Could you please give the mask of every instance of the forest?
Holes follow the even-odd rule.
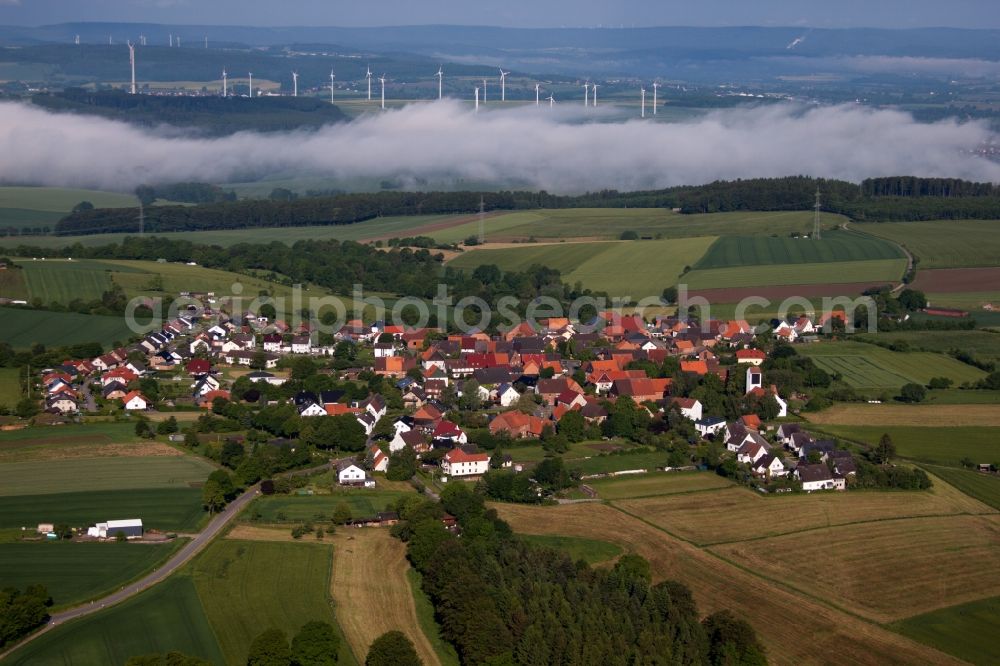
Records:
[[[798,177],[721,181],[704,185],[625,193],[612,190],[569,196],[552,195],[544,191],[456,192],[409,192],[389,191],[277,200],[218,201],[200,206],[159,206],[146,211],[146,231],[158,232],[267,227],[350,224],[382,216],[447,214],[477,212],[482,200],[487,210],[526,210],[544,208],[671,208],[687,214],[749,210],[772,211],[812,209],[819,189],[822,209],[861,221],[907,221],[945,219],[1000,219],[1000,194],[993,185],[949,179],[885,178],[866,180],[859,185],[843,181]],[[77,210],[59,221],[55,228],[56,235],[67,235],[137,231],[138,210],[132,209]]]
[[[450,484],[442,493],[440,504],[416,498],[400,503],[402,522],[393,528],[395,534],[407,542],[408,558],[422,575],[424,590],[432,600],[443,637],[454,645],[463,664],[588,664],[599,665],[670,664],[755,665],[767,663],[765,651],[751,626],[724,609],[702,619],[688,587],[670,580],[653,584],[649,562],[636,554],[625,554],[610,568],[593,568],[550,549],[532,546],[519,539],[493,509],[487,509],[482,496],[462,484]],[[456,517],[461,536],[448,531],[441,522],[443,510]]]

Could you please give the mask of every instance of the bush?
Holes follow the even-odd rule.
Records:
[[[909,383],[901,387],[900,398],[903,402],[912,403],[918,403],[923,401],[926,397],[926,390],[922,385],[914,383]]]
[[[627,230],[622,232],[620,236],[620,240],[638,240],[639,238],[638,233],[632,230]]]
[[[422,662],[417,654],[411,641],[401,631],[390,631],[381,635],[372,643],[365,661],[365,666],[422,666]]]

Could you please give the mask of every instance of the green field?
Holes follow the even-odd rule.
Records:
[[[640,452],[617,455],[601,455],[586,459],[566,461],[566,468],[579,470],[583,475],[606,473],[637,469],[645,469],[649,471],[655,471],[656,467],[666,465],[666,456],[664,452],[652,451],[654,452]]]
[[[287,543],[237,541],[220,540],[214,543],[191,564],[190,571],[211,627],[217,637],[227,665],[246,664],[247,650],[254,637],[266,628],[281,628],[290,638],[307,622],[317,620],[337,625],[329,595],[329,585],[332,561],[332,546],[313,542]],[[341,636],[340,664],[355,663],[347,642]]]
[[[869,283],[876,285],[897,281],[901,278],[906,267],[906,259],[882,259],[882,260],[750,266],[692,270],[681,278],[681,282],[686,283],[690,289],[710,289],[735,287],[851,283]]]
[[[898,456],[916,461],[957,467],[963,458],[969,458],[977,462],[1000,462],[1000,428],[982,426],[946,427],[894,426],[864,426],[822,425],[817,427],[836,436],[875,445],[883,434],[888,433],[897,447]]]
[[[175,575],[167,580],[123,603],[107,610],[58,627],[30,643],[10,656],[4,664],[31,666],[72,666],[90,664],[124,664],[131,656],[176,651],[206,659],[215,664],[224,664],[224,658],[202,606],[198,593],[190,578],[183,575]]]
[[[980,326],[1000,326],[1000,313],[995,309],[1000,307],[1000,291],[994,291],[972,292],[936,293],[927,293],[926,296],[930,304],[941,307],[948,307],[972,311],[981,310],[972,314]],[[980,309],[989,303],[995,310],[985,312]]]
[[[65,305],[76,298],[87,302],[101,298],[102,293],[108,291],[111,287],[110,272],[114,267],[99,261],[50,259],[43,261],[22,260],[17,263],[21,266],[30,301],[39,300],[46,304],[57,302]]]
[[[82,201],[90,201],[95,207],[116,208],[136,205],[136,198],[131,195],[91,190],[35,187],[0,187],[0,228],[14,227],[23,228],[51,227]]]
[[[919,268],[954,268],[996,266],[1000,265],[1000,221],[990,220],[950,220],[942,221],[865,224],[857,225],[858,229],[902,244],[919,259]]]
[[[0,368],[0,405],[5,405],[11,408],[24,396],[24,394],[20,379],[20,370],[16,368]]]
[[[577,537],[542,535],[520,535],[521,539],[535,546],[553,549],[564,553],[570,557],[574,562],[582,560],[591,565],[607,561],[617,557],[623,552],[621,547],[615,544],[604,541]]]
[[[0,496],[34,495],[65,492],[168,488],[189,488],[199,486],[215,468],[207,462],[192,456],[124,456],[120,457],[81,458],[59,461],[6,462],[0,469]]]
[[[675,284],[680,273],[699,258],[713,241],[712,236],[672,240],[577,243],[538,245],[526,244],[521,247],[469,251],[454,260],[448,265],[471,272],[478,265],[495,264],[504,270],[523,271],[535,263],[560,270],[564,283],[573,284],[579,281],[587,288],[606,291],[612,295],[640,298],[659,295],[665,287]]]
[[[15,300],[23,300],[27,301],[29,297],[28,287],[25,280],[24,271],[13,268],[0,270],[0,298]]]
[[[202,491],[197,488],[156,488],[150,489],[114,490],[94,492],[69,492],[49,494],[8,496],[0,500],[0,528],[33,528],[39,523],[64,523],[77,527],[85,527],[111,519],[142,518],[145,527],[167,531],[196,531],[206,515],[202,506]]]
[[[459,666],[460,662],[455,648],[441,637],[441,628],[436,619],[433,604],[422,587],[422,577],[420,573],[411,567],[407,567],[406,576],[413,598],[419,625],[421,629],[430,642],[442,666]]]
[[[962,492],[996,509],[1000,509],[1000,477],[990,474],[985,474],[973,470],[950,467],[932,466],[925,466],[929,472],[939,477]]]
[[[36,426],[17,430],[0,432],[0,449],[11,447],[31,447],[52,445],[126,443],[137,441],[134,422],[126,421],[122,422],[96,422],[55,427],[47,426]]]
[[[733,485],[730,481],[714,473],[696,472],[682,472],[660,473],[655,472],[650,474],[609,479],[599,479],[590,481],[586,484],[595,490],[599,499],[609,500],[646,497],[660,495],[724,488]]]
[[[37,343],[52,347],[90,342],[99,342],[107,348],[112,341],[119,341],[123,342],[136,335],[128,327],[123,316],[104,316],[22,309],[15,307],[0,307],[0,339],[19,349],[28,348]]]
[[[822,343],[800,346],[799,353],[812,358],[819,367],[832,374],[838,373],[846,384],[854,388],[868,390],[897,389],[904,384],[914,382],[925,386],[933,377],[950,377],[956,385],[966,382],[975,382],[985,376],[985,372],[944,355],[926,352],[895,352],[876,346],[853,342]]]
[[[11,586],[21,589],[30,584],[44,584],[53,599],[55,607],[70,606],[103,596],[127,582],[134,580],[164,561],[182,545],[184,541],[179,540],[166,544],[70,543],[64,542],[18,543],[0,543],[0,588]]]
[[[528,211],[505,214],[487,221],[486,231],[487,239],[495,241],[538,239],[565,239],[576,238],[617,240],[623,231],[634,231],[642,237],[680,238],[737,234],[772,234],[787,235],[793,232],[809,232],[812,228],[813,212],[743,212],[683,215],[664,208],[581,208]],[[823,213],[822,224],[827,227],[838,226],[844,222],[844,217]],[[464,235],[453,239],[458,240],[478,231],[478,225],[469,225]]]
[[[911,349],[944,353],[957,349],[971,354],[974,358],[984,361],[1000,361],[1000,332],[981,330],[955,331],[929,331],[881,332],[871,338],[881,343],[892,343],[905,342]]]
[[[376,238],[403,237],[415,235],[414,230],[423,226],[445,222],[449,219],[468,216],[436,215],[422,215],[377,218],[349,225],[301,226],[274,228],[252,228],[236,230],[221,230],[159,233],[155,235],[174,240],[182,239],[197,243],[227,247],[241,243],[268,243],[276,241],[290,245],[300,240],[326,240],[330,239],[359,241]],[[119,242],[136,233],[113,233],[76,236],[43,236],[0,238],[0,247],[14,247],[21,244],[53,249],[67,247],[78,243],[86,247],[101,246]]]
[[[719,238],[694,267],[701,270],[742,266],[756,266],[786,264],[814,264],[834,262],[898,259],[905,256],[897,246],[891,243],[848,231],[836,230],[825,233],[819,240],[781,236],[764,236],[732,235]]]
[[[1000,650],[996,638],[1000,633],[1000,597],[994,597],[957,606],[953,606],[910,618],[893,624],[892,628],[904,635],[953,655],[971,663],[983,666],[992,666],[1000,661]]]
[[[351,509],[352,517],[372,517],[378,512],[384,511],[388,505],[394,505],[399,499],[413,495],[404,491],[388,491],[358,488],[349,490],[337,491],[328,495],[298,496],[272,496],[258,498],[250,508],[249,512],[260,511],[260,522],[296,522],[313,521],[320,522],[329,521],[337,505],[344,501]]]

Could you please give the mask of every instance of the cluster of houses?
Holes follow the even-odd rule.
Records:
[[[371,442],[365,456],[369,465],[346,464],[338,472],[339,482],[358,486],[374,483],[367,472],[387,470],[389,455],[409,446],[420,456],[432,449],[448,449],[439,466],[448,477],[479,477],[490,468],[490,456],[477,450],[462,427],[450,419],[442,398],[464,397],[471,389],[488,418],[489,432],[515,439],[538,438],[570,411],[578,412],[587,424],[598,425],[609,417],[605,405],[626,396],[654,413],[676,406],[704,438],[723,438],[728,448],[757,475],[768,478],[786,475],[791,471],[762,436],[752,414],[733,424],[705,412],[699,400],[672,395],[672,379],[649,376],[640,366],[660,365],[669,357],[677,358],[681,371],[699,376],[715,374],[725,383],[739,373],[745,377],[746,395],[758,398],[774,397],[780,417],[788,414],[788,402],[773,385],[765,385],[761,366],[768,356],[755,347],[754,329],[745,321],[708,321],[704,325],[674,317],[661,317],[648,324],[640,316],[601,313],[598,332],[580,332],[568,318],[546,318],[533,327],[525,322],[501,334],[444,335],[440,330],[351,321],[333,336],[334,344],[316,345],[317,337],[305,323],[293,330],[280,321],[270,322],[251,315],[236,321],[221,311],[208,311],[199,319],[182,316],[130,346],[116,349],[93,359],[71,360],[42,374],[47,408],[66,415],[80,410],[82,385],[95,386],[105,401],[118,401],[126,411],[148,410],[155,405],[134,386],[137,379],[160,372],[189,377],[193,404],[208,408],[216,398],[230,398],[219,366],[255,366],[249,381],[280,385],[287,380],[275,370],[281,357],[289,355],[334,356],[337,342],[346,341],[373,349],[373,366],[340,371],[347,378],[368,370],[395,381],[407,413],[394,420],[389,441]],[[346,402],[341,391],[301,392],[291,399],[302,418],[352,414],[370,438],[388,409],[380,394],[358,402]],[[776,336],[793,342],[816,334],[824,322],[802,317],[778,326]],[[793,470],[810,487],[842,487],[845,473],[827,478],[804,461]],[[788,450],[806,461],[810,447],[798,446]],[[786,446],[798,445],[805,433],[800,434]],[[839,452],[823,451],[826,460]]]

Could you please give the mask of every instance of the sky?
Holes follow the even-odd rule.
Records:
[[[271,26],[294,25],[337,26],[420,25],[424,24],[489,25],[520,27],[666,26],[670,25],[729,26],[733,25],[903,28],[940,26],[974,28],[1000,28],[1000,4],[995,0],[843,0],[380,0],[362,3],[354,0],[115,0],[0,0],[0,25],[39,25],[75,21],[104,21]]]

